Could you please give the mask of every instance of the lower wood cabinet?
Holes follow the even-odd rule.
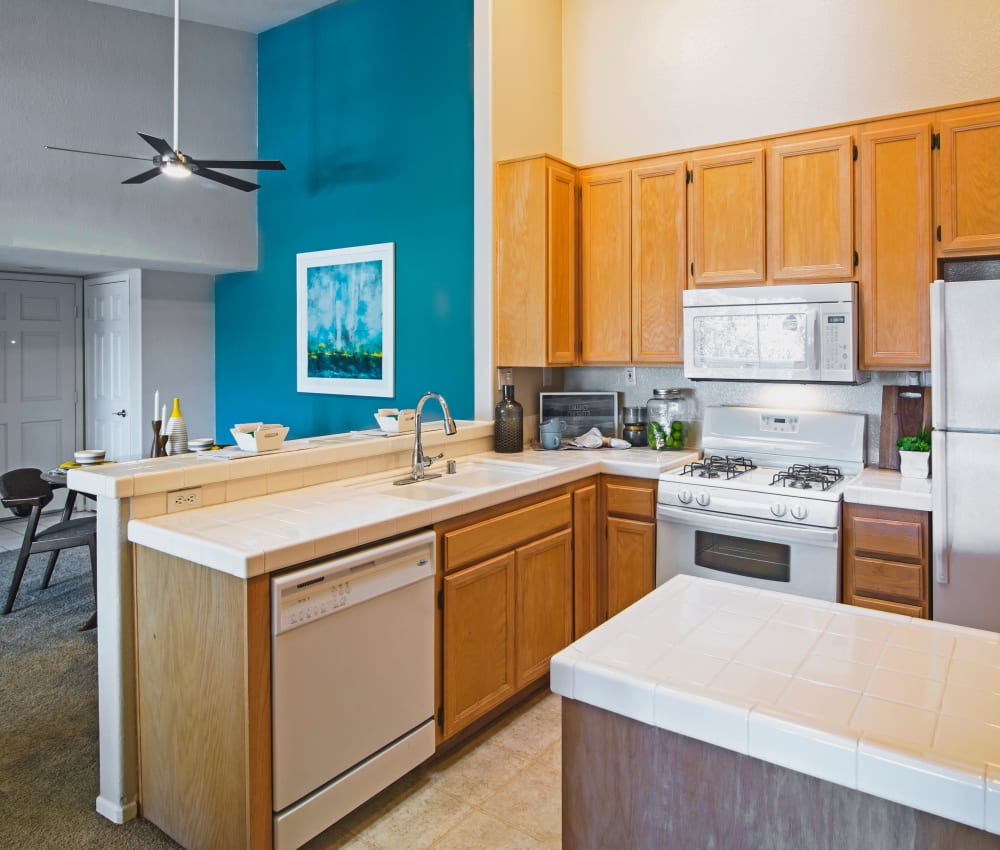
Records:
[[[655,532],[656,480],[625,478],[614,476],[602,476],[603,517],[605,528],[604,569],[606,594],[603,619],[613,616],[652,590],[655,584]]]
[[[844,503],[843,599],[844,603],[927,619],[930,615],[929,566],[930,544],[929,513],[922,511]]]
[[[445,740],[548,673],[549,658],[573,640],[573,583],[574,561],[573,536],[573,494],[566,492],[553,496],[523,501],[438,525],[441,577],[441,691],[440,736]]]

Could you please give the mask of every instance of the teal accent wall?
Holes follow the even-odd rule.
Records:
[[[221,439],[235,422],[264,420],[289,425],[294,438],[377,426],[372,415],[378,407],[413,407],[423,391],[442,392],[457,418],[473,417],[473,0],[438,0],[431,4],[402,0],[343,0],[260,35],[258,46],[258,148],[261,158],[281,158],[288,170],[284,173],[260,173],[258,199],[260,254],[258,271],[221,276],[216,283],[216,431]],[[296,392],[296,255],[300,252],[395,242],[395,398],[380,398]],[[439,415],[433,402],[426,413]]]

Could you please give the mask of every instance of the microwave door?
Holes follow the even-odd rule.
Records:
[[[684,344],[685,376],[691,378],[717,378],[750,379],[756,375],[760,358],[758,320],[756,306],[723,306],[699,309],[695,315],[685,312]]]
[[[803,380],[815,377],[818,369],[816,338],[816,324],[817,312],[815,307],[794,305],[779,308],[759,307],[758,324],[761,374],[779,380]]]

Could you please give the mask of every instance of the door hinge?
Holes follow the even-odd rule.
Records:
[[[942,229],[941,225],[938,225],[936,229],[936,238],[938,242],[941,242],[942,238]]]
[[[443,706],[439,706],[437,712],[437,722],[443,731],[444,714]]]
[[[853,146],[853,151],[852,155],[854,161],[857,161],[859,156],[859,151],[858,147],[855,143]]]
[[[856,249],[853,253],[853,262],[855,268],[859,265],[859,254],[857,250]]]
[[[686,184],[690,184],[693,183],[693,171],[689,169],[686,172]]]
[[[941,142],[940,141],[940,133],[931,133],[931,149],[933,150],[940,149]]]
[[[443,610],[443,591],[439,590],[437,594],[437,606],[439,610]]]

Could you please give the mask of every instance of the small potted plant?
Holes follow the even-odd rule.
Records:
[[[929,455],[931,447],[930,430],[921,430],[914,436],[903,436],[898,439],[896,445],[900,455],[900,472],[903,477],[924,478],[929,476]]]

